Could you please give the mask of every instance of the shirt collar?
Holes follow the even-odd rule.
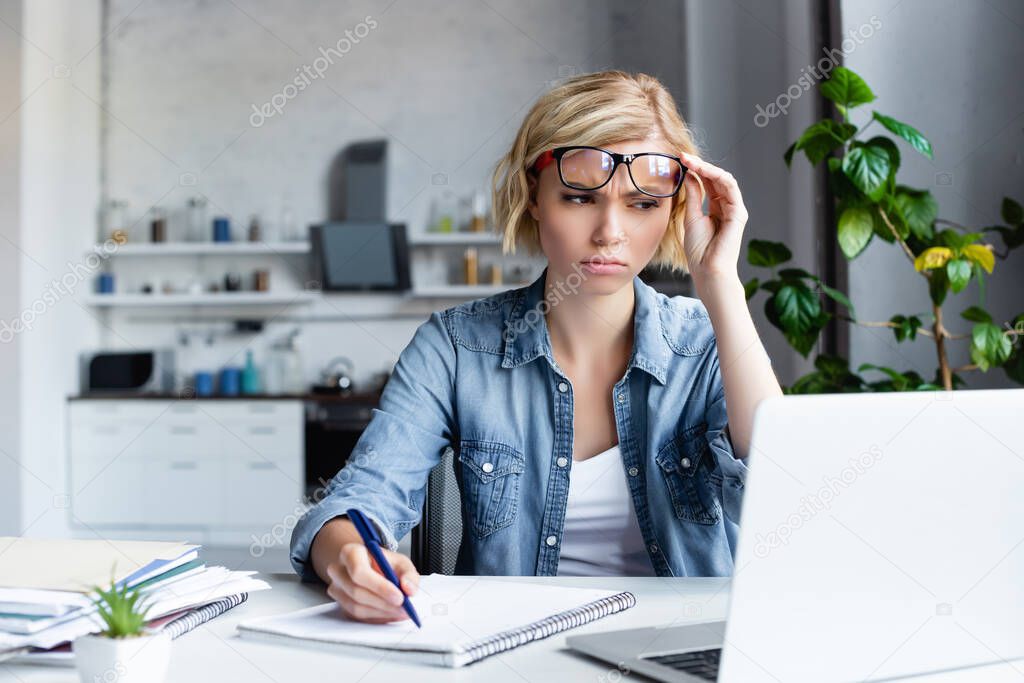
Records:
[[[545,357],[554,369],[561,371],[554,359],[544,312],[559,301],[561,296],[557,290],[553,291],[545,304],[545,283],[548,267],[531,284],[518,290],[518,295],[513,300],[512,308],[504,323],[504,352],[502,367],[513,368],[532,361],[541,356]],[[665,385],[667,368],[671,352],[664,335],[657,292],[635,275],[633,279],[635,299],[634,324],[634,346],[628,368],[635,367],[648,373],[660,383]]]

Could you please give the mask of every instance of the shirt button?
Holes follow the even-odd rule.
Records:
[[[657,554],[659,552],[659,548],[657,544],[651,544],[649,548],[651,553],[653,554]]]
[[[564,467],[568,464],[568,460],[566,457],[562,456],[558,457],[556,462],[559,467]]]
[[[625,396],[622,392],[617,395],[617,399],[619,403],[623,403],[625,400]]]
[[[565,393],[568,389],[568,385],[564,382],[560,382],[557,387],[560,392]]]
[[[634,466],[635,467],[630,467],[628,470],[628,474],[633,477],[637,476],[639,472],[638,468]]]
[[[493,464],[489,462],[484,462],[481,467],[484,472],[488,473],[492,472],[494,468]]]
[[[549,546],[553,546],[557,543],[557,539],[555,535],[551,535],[547,537],[545,542]]]
[[[680,462],[681,466],[684,468],[689,468],[691,464],[691,460],[687,457],[683,457]]]

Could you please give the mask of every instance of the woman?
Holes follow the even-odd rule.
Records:
[[[432,314],[400,356],[369,425],[323,499],[301,519],[292,536],[291,562],[305,579],[321,578],[348,617],[373,623],[405,619],[400,591],[377,571],[344,511],[355,506],[373,520],[390,550],[385,552],[407,593],[414,594],[419,575],[410,560],[397,552],[398,540],[419,522],[427,475],[449,445],[455,449],[465,528],[456,573],[523,575],[584,574],[731,575],[753,412],[760,400],[782,394],[748,312],[737,264],[747,213],[734,177],[701,159],[668,91],[653,77],[610,71],[575,77],[539,98],[494,174],[494,213],[506,253],[522,246],[547,258],[546,270],[533,284]],[[700,299],[663,296],[636,276],[650,262],[688,270]],[[705,187],[710,191],[708,216],[701,210]]]

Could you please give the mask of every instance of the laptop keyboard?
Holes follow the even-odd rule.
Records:
[[[716,680],[719,668],[721,648],[645,657],[644,660],[653,661],[676,670],[711,681]]]

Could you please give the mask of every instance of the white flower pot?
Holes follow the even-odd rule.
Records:
[[[74,660],[82,683],[160,683],[165,680],[170,654],[171,639],[167,634],[146,635],[124,638],[112,638],[96,634],[79,637],[73,643]]]

